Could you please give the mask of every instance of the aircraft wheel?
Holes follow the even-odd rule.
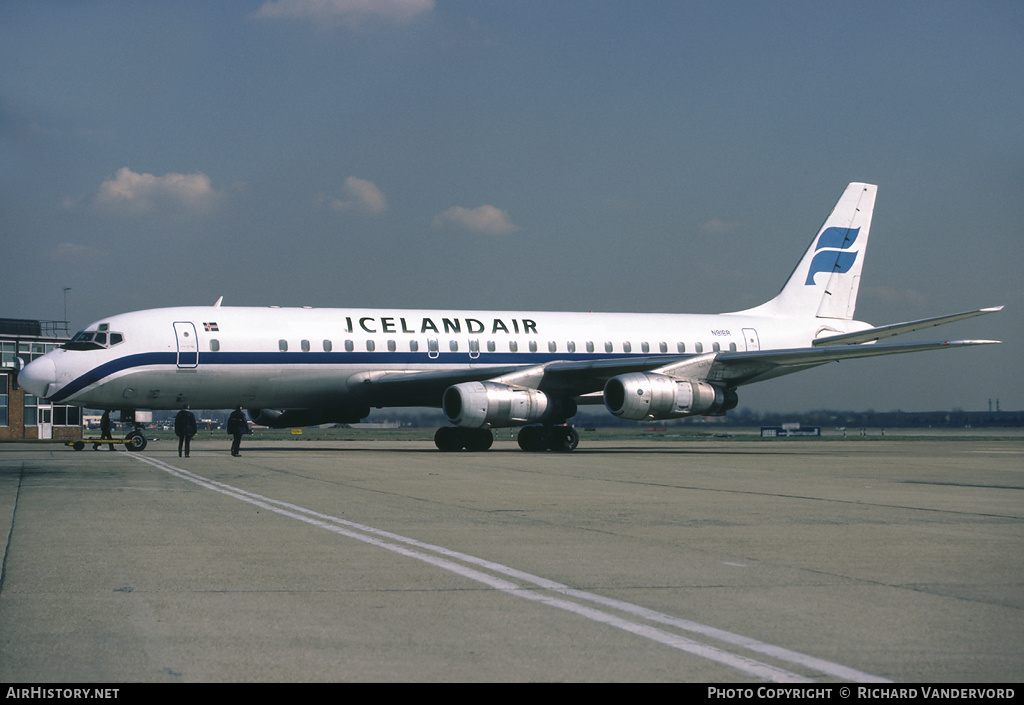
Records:
[[[135,452],[144,450],[148,442],[146,438],[142,432],[137,430],[128,433],[125,438],[126,442],[126,448],[128,451]]]
[[[85,445],[85,443],[81,441],[76,441],[72,446],[75,451],[80,451],[84,449]]]
[[[568,452],[572,451],[578,446],[579,438],[578,432],[573,428],[568,426],[552,428],[550,444],[550,450],[560,452]]]
[[[434,441],[437,448],[442,451],[449,452],[461,450],[463,446],[463,442],[460,436],[458,428],[450,426],[440,428],[435,432]]]
[[[518,437],[518,443],[521,449],[528,452],[542,452],[548,448],[548,433],[546,428],[542,426],[525,426],[520,431]]]
[[[493,443],[493,434],[490,429],[458,429],[462,432],[465,449],[469,451],[485,451],[489,449]]]

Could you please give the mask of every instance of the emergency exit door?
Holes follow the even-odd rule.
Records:
[[[747,351],[756,351],[760,350],[759,338],[755,329],[745,328],[743,332]]]

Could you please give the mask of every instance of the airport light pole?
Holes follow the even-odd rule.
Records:
[[[64,301],[64,331],[66,335],[69,332],[68,325],[67,297],[67,292],[71,290],[71,287],[63,287]]]

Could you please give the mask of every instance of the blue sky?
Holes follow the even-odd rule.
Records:
[[[6,287],[0,317],[61,319],[65,286],[73,328],[124,310],[186,304],[281,305],[711,312],[745,309],[774,295],[848,181],[876,182],[879,193],[856,317],[882,324],[1000,304],[1006,311],[917,337],[1000,338],[1004,346],[838,364],[742,390],[741,405],[756,409],[982,409],[997,397],[1003,409],[1024,409],[1021,223],[1024,219],[1024,7],[1018,2],[677,2],[401,0],[307,0],[147,3],[113,1],[0,2],[0,235]]]

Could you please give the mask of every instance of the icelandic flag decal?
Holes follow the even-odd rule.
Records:
[[[210,332],[214,332],[219,331],[218,323],[214,322],[204,322],[203,325],[205,331]]]

